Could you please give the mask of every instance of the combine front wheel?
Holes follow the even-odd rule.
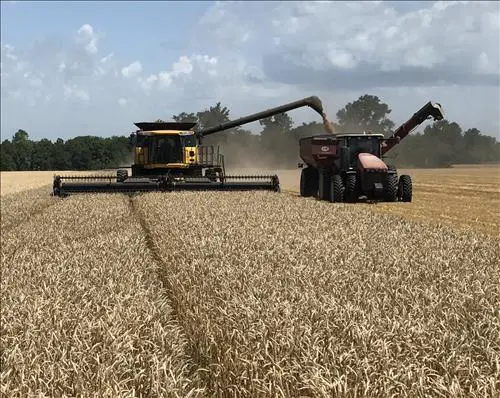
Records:
[[[303,169],[301,173],[300,186],[300,195],[304,197],[308,197],[315,196],[318,191],[318,174],[317,170],[311,167],[306,167],[308,168]]]
[[[398,197],[400,201],[405,202],[411,202],[412,200],[412,181],[410,176],[408,175],[401,175],[399,180],[398,193]]]
[[[123,169],[119,169],[118,171],[117,169],[117,182],[124,182],[128,177],[128,171]]]
[[[342,202],[344,198],[344,187],[342,179],[340,175],[336,174],[331,177],[330,189],[330,193],[329,198],[330,202]]]

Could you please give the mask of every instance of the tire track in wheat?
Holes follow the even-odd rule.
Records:
[[[172,317],[183,331],[183,335],[186,336],[186,334],[179,319],[179,313],[180,303],[178,299],[172,292],[172,287],[167,276],[167,272],[169,265],[164,260],[154,240],[150,229],[140,209],[137,209],[135,196],[129,196],[129,205],[132,214],[138,222],[144,234],[146,246],[154,262],[158,265],[157,270],[159,279],[171,305],[172,311]],[[199,353],[192,341],[188,340],[188,344],[185,350],[190,360],[191,365],[189,369],[189,375],[194,379],[197,377],[203,377],[205,362]]]
[[[2,233],[10,232],[12,229],[20,227],[28,222],[35,217],[60,203],[60,198],[51,197],[45,187],[41,188],[4,195],[1,199],[1,229]]]
[[[144,235],[129,207],[127,199],[116,195],[93,195],[81,197],[72,197],[59,202],[57,213],[42,212],[20,228],[15,228],[5,233],[1,248],[2,272],[0,295],[0,352],[2,367],[0,371],[0,396],[11,396],[152,397],[195,397],[202,393],[196,386],[199,382],[188,378],[189,358],[185,355],[186,340],[172,313],[170,303],[155,275],[157,266],[145,244]]]

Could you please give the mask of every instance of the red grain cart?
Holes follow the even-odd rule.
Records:
[[[382,160],[382,156],[415,128],[427,119],[440,120],[444,118],[444,114],[440,104],[429,102],[398,128],[391,137],[386,138],[381,134],[331,134],[307,137],[300,140],[300,156],[306,166],[302,169],[300,185],[300,195],[306,197],[315,196],[322,200],[333,202],[355,202],[363,199],[370,200],[392,202],[398,201],[411,202],[412,198],[412,181],[410,175],[402,175],[398,178],[397,170],[393,167],[389,166]],[[303,167],[304,163],[298,166]]]

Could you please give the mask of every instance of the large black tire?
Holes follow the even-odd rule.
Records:
[[[398,195],[398,181],[397,174],[392,173],[388,173],[385,175],[384,182],[384,200],[387,202],[393,202],[397,201]]]
[[[330,169],[320,169],[319,172],[319,188],[318,186],[319,199],[322,200],[330,201],[330,197],[332,173]]]
[[[398,199],[403,202],[411,202],[412,200],[412,180],[410,176],[408,175],[401,175],[399,179],[398,190]]]
[[[347,174],[345,184],[345,189],[344,198],[346,202],[355,202],[358,198],[358,179],[356,174]]]
[[[330,186],[329,201],[331,202],[340,203],[338,202],[343,202],[344,198],[345,189],[344,186],[341,176],[337,174],[333,174],[330,181]]]
[[[128,177],[128,170],[120,169],[118,170],[117,171],[117,182],[121,182],[125,181]]]
[[[300,183],[300,196],[307,197],[316,196],[318,192],[318,171],[310,166],[306,168],[302,169]]]

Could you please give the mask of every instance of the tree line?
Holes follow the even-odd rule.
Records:
[[[19,129],[10,140],[4,140],[0,145],[0,166],[2,171],[29,170],[94,170],[129,166],[132,161],[132,147],[128,135],[103,138],[89,135],[64,140],[59,138],[54,142],[47,139],[32,141],[25,130]],[[408,136],[388,153],[389,162],[399,167],[445,167],[455,164],[476,164],[500,161],[500,143],[493,137],[484,134],[475,127],[464,131],[459,124],[445,119],[426,125],[424,129]],[[295,167],[300,158],[298,152],[298,141],[305,136],[325,134],[322,123],[314,122],[294,126],[293,120],[286,112],[260,121],[261,130],[258,135],[240,127],[211,135],[203,138],[203,145],[217,145],[225,156],[226,166],[236,165],[245,166]],[[341,133],[366,132],[383,133],[387,138],[394,130],[395,124],[389,117],[391,109],[376,96],[366,94],[347,104],[336,113],[335,129]],[[172,116],[173,121],[190,121],[198,123],[195,129],[200,130],[231,120],[230,109],[219,102],[213,106],[196,113],[182,113]]]

